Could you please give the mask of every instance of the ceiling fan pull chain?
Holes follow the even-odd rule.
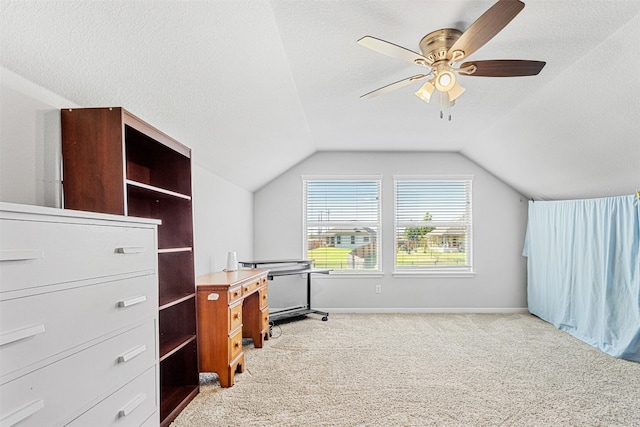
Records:
[[[449,121],[451,121],[451,114],[450,110],[451,104],[448,92],[439,92],[440,96],[440,118],[443,119],[444,117],[444,113],[446,112]]]

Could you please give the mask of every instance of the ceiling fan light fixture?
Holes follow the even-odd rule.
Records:
[[[448,92],[451,102],[454,102],[459,96],[463,94],[465,90],[461,85],[456,82],[454,85]]]
[[[436,76],[435,86],[439,91],[443,92],[447,92],[453,88],[456,84],[456,79],[453,73],[449,71],[445,70],[438,73],[437,78]]]
[[[427,103],[429,103],[432,95],[435,89],[435,88],[432,81],[430,80],[425,83],[419,90],[415,92],[415,95]]]

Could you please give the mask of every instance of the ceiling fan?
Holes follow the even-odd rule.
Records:
[[[484,45],[504,28],[524,7],[524,3],[518,0],[499,0],[481,16],[464,32],[450,28],[441,29],[430,33],[423,37],[419,43],[420,53],[374,37],[366,36],[358,40],[358,44],[388,56],[429,68],[428,73],[415,75],[380,88],[361,96],[362,99],[372,98],[426,78],[432,77],[414,94],[429,104],[435,91],[439,95],[440,117],[444,118],[445,113],[451,121],[450,108],[454,105],[455,101],[465,90],[458,82],[456,75],[492,77],[509,77],[537,75],[547,63],[540,61],[505,59],[499,60],[466,61],[459,65],[455,65],[468,57]]]

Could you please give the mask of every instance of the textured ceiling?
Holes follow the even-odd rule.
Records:
[[[456,102],[451,123],[440,119],[437,106],[425,104],[412,94],[420,83],[365,101],[358,96],[389,83],[423,72],[422,68],[381,55],[355,44],[363,35],[371,35],[414,50],[423,35],[440,28],[452,27],[464,30],[495,2],[491,0],[284,1],[0,1],[0,62],[2,66],[82,106],[121,106],[193,148],[196,164],[252,192],[315,151],[344,150],[459,151],[526,195],[538,199],[582,198],[629,194],[640,186],[640,74],[634,71],[640,68],[640,1],[599,1],[529,0],[521,14],[470,59],[530,59],[548,62],[539,76],[520,78],[461,77],[466,93]]]

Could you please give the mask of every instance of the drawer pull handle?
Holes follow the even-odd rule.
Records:
[[[45,328],[44,324],[40,324],[4,333],[0,335],[0,346],[1,346],[31,337],[41,333],[45,333]]]
[[[140,345],[125,353],[118,357],[118,361],[119,363],[123,363],[127,362],[146,351],[147,349],[146,345]]]
[[[239,313],[235,313],[234,315],[234,319],[239,319],[240,315],[239,317]]]
[[[44,259],[44,255],[42,251],[18,250],[13,251],[0,251],[0,261],[27,261],[31,260]]]
[[[145,247],[133,246],[129,247],[120,247],[116,248],[116,253],[125,254],[144,253],[145,251]]]
[[[147,397],[145,393],[140,393],[133,399],[122,409],[119,412],[119,417],[125,417],[132,413],[133,411],[145,401]]]
[[[128,307],[145,302],[147,301],[147,300],[146,296],[142,295],[143,296],[138,296],[126,299],[118,302],[118,306],[121,307]]]
[[[20,408],[12,413],[5,416],[0,419],[0,425],[10,427],[15,425],[19,423],[34,414],[38,411],[44,408],[44,400],[36,400]]]

